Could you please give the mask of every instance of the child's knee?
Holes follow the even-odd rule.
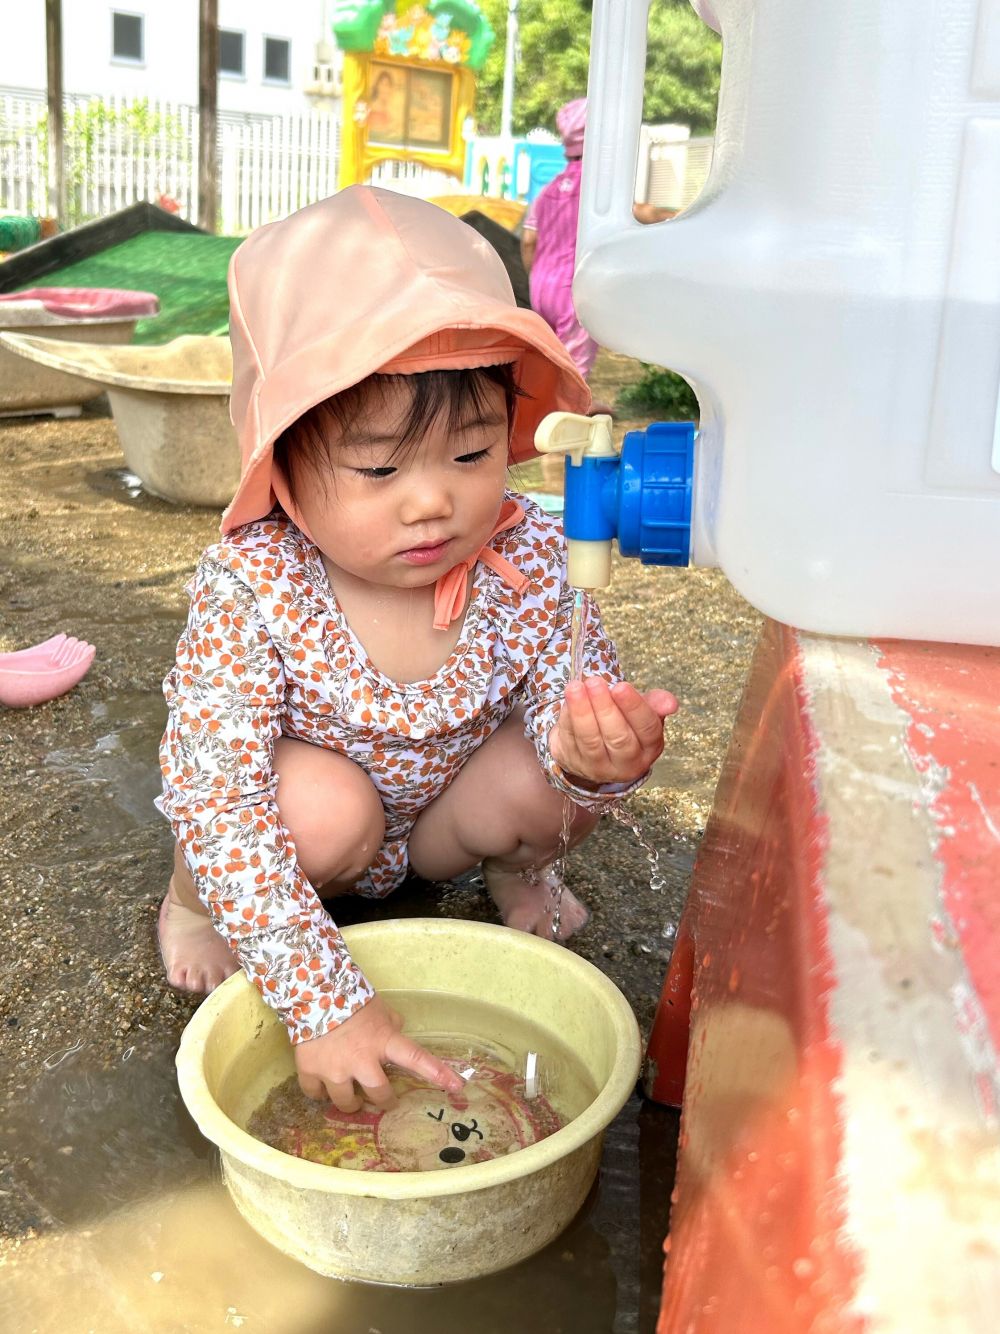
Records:
[[[549,845],[558,846],[565,830],[569,836],[569,845],[574,846],[588,835],[597,823],[599,816],[588,808],[572,804],[568,828],[566,828],[566,803],[571,800],[547,783],[543,776],[549,795],[546,800],[523,806],[521,814],[522,841],[541,847]]]
[[[373,860],[384,838],[384,812],[378,793],[366,773],[344,756],[294,741],[295,752],[286,740],[277,747],[275,764],[278,774],[277,801],[280,815],[295,844],[297,858],[305,874],[316,887],[333,881],[347,885],[360,879]]]
[[[562,834],[567,798],[549,782],[532,744],[523,735],[515,740],[512,736],[503,755],[505,779],[504,786],[511,809],[511,817],[516,823],[523,842],[539,846],[557,842]],[[586,808],[574,805],[571,817],[570,838],[575,843],[587,835],[599,818]]]

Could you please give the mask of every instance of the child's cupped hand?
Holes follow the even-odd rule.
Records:
[[[462,1078],[449,1066],[403,1033],[401,1016],[377,996],[351,1017],[321,1036],[298,1044],[293,1049],[300,1087],[307,1096],[317,1100],[328,1098],[340,1110],[346,1113],[357,1111],[366,1100],[383,1110],[394,1106],[395,1096],[383,1065],[391,1063],[449,1092],[458,1093],[464,1086]]]
[[[568,777],[581,779],[591,784],[630,783],[644,776],[663,750],[663,721],[678,709],[676,697],[664,690],[656,689],[641,693],[628,683],[619,682],[610,687],[603,678],[591,676],[567,685],[559,717],[549,736],[550,753]]]

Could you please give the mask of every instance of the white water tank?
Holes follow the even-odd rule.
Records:
[[[596,0],[575,298],[582,321],[603,345],[683,373],[696,389],[702,409],[694,503],[694,560],[719,564],[745,597],[776,619],[819,632],[1000,643],[1000,0],[710,0],[695,7],[721,26],[725,55],[713,165],[703,193],[678,220],[644,227],[631,218],[632,192],[641,113],[648,0]]]

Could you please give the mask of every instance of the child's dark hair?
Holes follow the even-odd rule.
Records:
[[[287,428],[274,443],[274,461],[280,466],[294,500],[297,480],[301,480],[303,465],[320,475],[330,456],[331,441],[347,433],[373,401],[385,401],[394,386],[403,386],[411,392],[410,405],[400,424],[400,433],[392,458],[414,447],[442,412],[447,430],[457,430],[470,415],[485,413],[489,386],[497,386],[504,391],[509,436],[512,429],[517,399],[524,396],[515,379],[513,365],[503,364],[475,368],[432,370],[408,375],[377,373],[314,406]]]

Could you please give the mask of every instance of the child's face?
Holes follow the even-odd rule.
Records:
[[[489,386],[482,414],[472,408],[456,429],[448,429],[446,411],[439,414],[423,438],[408,449],[394,454],[411,401],[405,386],[393,386],[352,424],[350,431],[330,448],[329,476],[307,479],[296,500],[317,547],[332,564],[370,584],[401,588],[431,585],[446,571],[484,546],[496,522],[505,489],[508,448],[508,426],[505,395],[499,386]]]

